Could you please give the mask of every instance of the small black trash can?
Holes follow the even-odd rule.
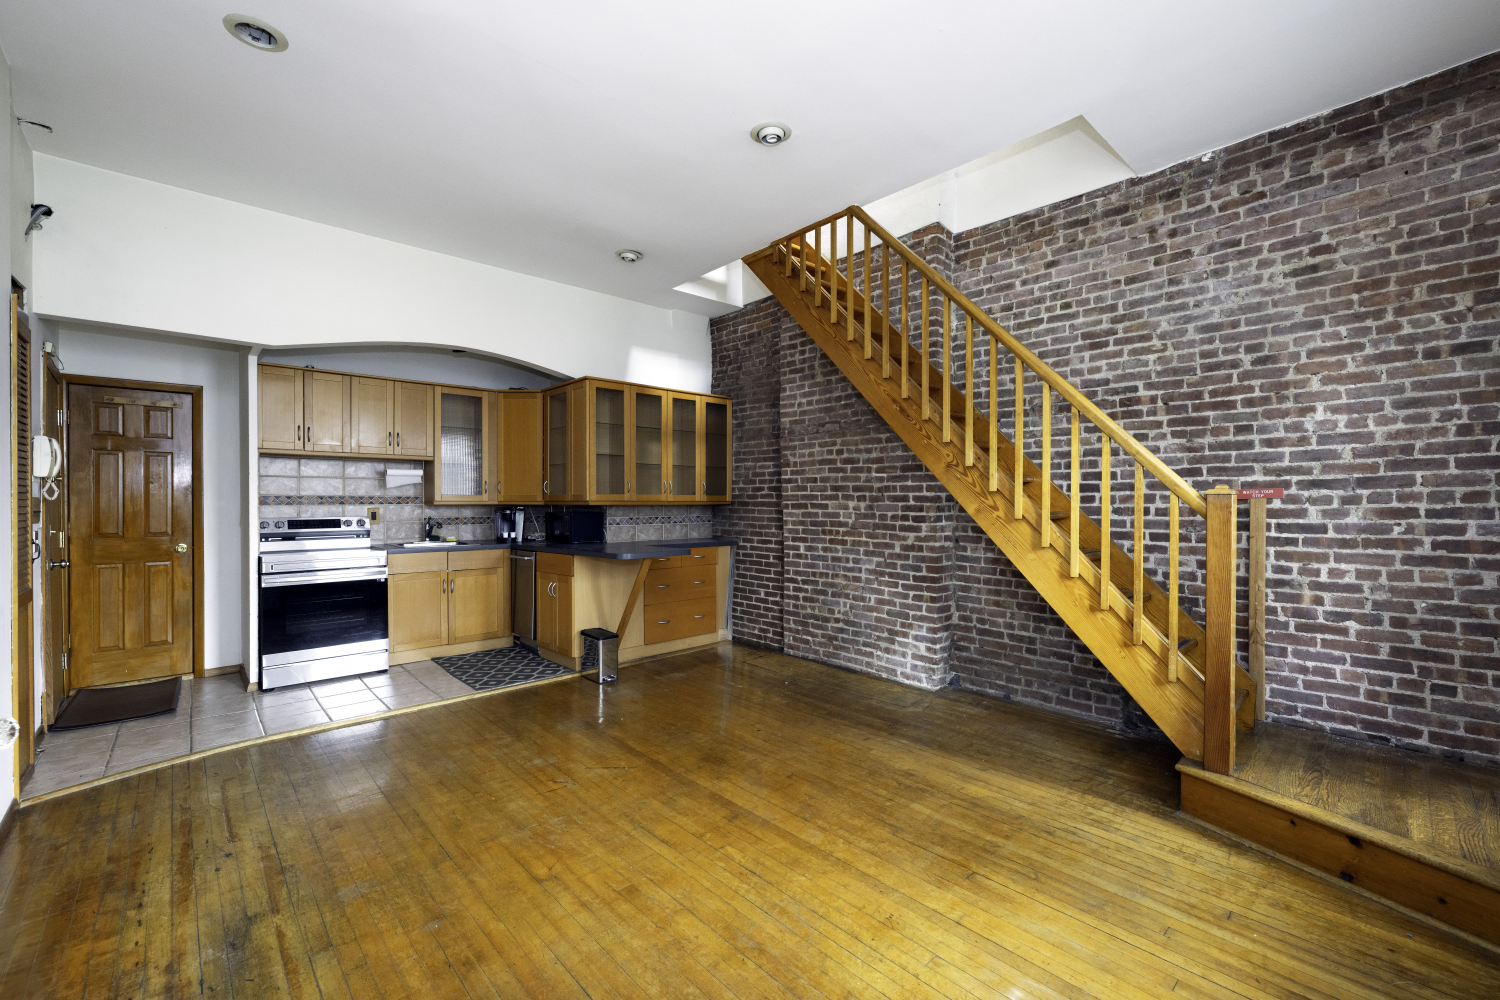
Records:
[[[580,631],[584,641],[580,668],[582,675],[600,684],[615,682],[617,678],[618,656],[618,634],[601,628],[594,628]]]

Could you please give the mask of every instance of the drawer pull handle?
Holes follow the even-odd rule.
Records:
[[[696,585],[700,585],[706,583],[706,581],[702,580],[696,580],[692,582]]]
[[[657,589],[666,589],[671,585],[659,585],[658,584]]]
[[[662,621],[659,621],[656,623],[661,624],[669,624],[671,620],[666,620]]]
[[[701,619],[707,616],[703,615],[697,615],[696,614],[695,619]]]

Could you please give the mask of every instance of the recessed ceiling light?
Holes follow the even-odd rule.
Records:
[[[289,47],[284,34],[261,19],[241,14],[228,14],[223,19],[224,26],[234,37],[253,48],[270,52],[282,52]]]
[[[639,261],[644,257],[643,253],[637,250],[627,249],[623,249],[616,252],[616,256],[621,260],[628,263],[634,263]]]
[[[791,129],[783,123],[777,122],[764,122],[754,127],[750,133],[752,139],[758,143],[767,146],[774,146],[785,142],[791,135]]]

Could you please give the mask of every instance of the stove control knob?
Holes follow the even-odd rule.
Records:
[[[366,521],[362,518],[356,520],[356,526],[361,528],[366,526]]]
[[[348,519],[344,519],[342,523],[344,527],[348,527],[352,526],[352,521]]]
[[[262,530],[270,528],[270,522],[266,521],[260,521],[260,527]]]
[[[275,522],[274,527],[278,529],[285,529],[286,525],[285,521],[279,520]]]

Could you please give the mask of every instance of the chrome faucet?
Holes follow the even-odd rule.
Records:
[[[424,539],[430,541],[437,541],[441,540],[438,534],[438,530],[442,525],[441,521],[432,517],[426,517],[423,522],[424,526]]]

